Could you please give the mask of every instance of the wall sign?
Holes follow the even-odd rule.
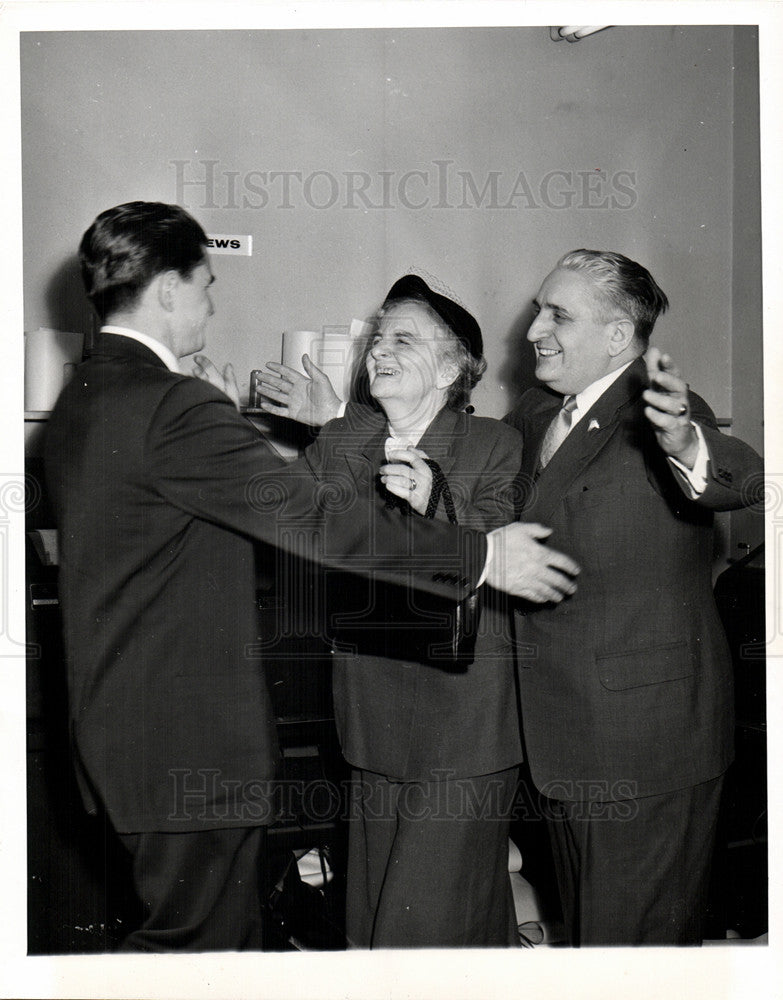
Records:
[[[237,255],[252,256],[252,235],[242,235],[208,234],[208,242],[207,244],[208,252],[212,254],[232,254]]]

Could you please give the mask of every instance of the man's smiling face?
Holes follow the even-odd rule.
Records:
[[[600,295],[593,279],[581,272],[565,269],[555,269],[544,281],[534,302],[536,315],[526,337],[536,348],[536,374],[539,380],[563,395],[576,395],[617,367],[616,353],[610,350],[614,322],[607,319],[607,303]]]

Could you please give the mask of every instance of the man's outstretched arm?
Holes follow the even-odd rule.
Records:
[[[572,592],[578,568],[572,560],[541,543],[550,532],[541,526],[513,523],[486,535],[479,531],[414,516],[403,518],[397,512],[368,504],[349,475],[339,480],[319,474],[318,444],[306,457],[286,467],[238,414],[226,397],[200,382],[188,379],[177,383],[161,403],[147,441],[148,460],[159,492],[183,511],[254,537],[300,556],[341,569],[461,600],[483,581],[510,594],[538,602],[557,600]]]

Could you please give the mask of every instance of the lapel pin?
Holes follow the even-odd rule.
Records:
[[[600,429],[600,426],[598,422],[595,418],[592,418],[589,423],[588,429],[588,433],[594,430]]]

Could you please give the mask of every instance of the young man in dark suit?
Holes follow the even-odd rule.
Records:
[[[207,322],[213,311],[207,237],[196,221],[177,206],[135,201],[103,212],[85,233],[79,250],[85,286],[103,324],[97,343],[62,394],[49,422],[45,457],[47,480],[59,528],[61,600],[64,624],[74,758],[86,803],[100,802],[132,856],[136,888],[148,912],[144,924],[124,941],[125,950],[180,951],[256,948],[262,943],[258,872],[263,827],[272,819],[268,795],[277,757],[274,722],[260,665],[246,652],[256,641],[253,538],[296,549],[302,542],[305,556],[392,580],[411,576],[417,586],[460,600],[477,584],[487,552],[486,535],[448,525],[409,523],[379,515],[370,553],[367,528],[349,505],[318,518],[312,501],[319,484],[302,464],[286,468],[222,392],[206,382],[179,373],[178,359],[203,349]],[[493,553],[485,569],[489,583],[541,601],[572,591],[575,564],[539,543],[542,532],[513,526],[492,534]],[[419,560],[410,572],[401,553],[411,551]]]
[[[515,613],[525,753],[548,819],[567,930],[572,944],[700,944],[705,900],[723,777],[733,755],[733,692],[729,654],[712,595],[713,513],[761,503],[762,461],[749,445],[720,433],[708,404],[690,391],[669,357],[647,346],[656,319],[669,302],[646,268],[617,253],[581,250],[565,255],[540,287],[528,339],[536,346],[538,386],[528,391],[506,421],[523,434],[521,519],[552,526],[551,542],[576,557],[582,568],[578,592],[562,602],[538,608],[523,603]],[[309,365],[309,381],[276,365],[267,379],[268,410],[319,424],[339,412],[339,404],[323,374]]]

